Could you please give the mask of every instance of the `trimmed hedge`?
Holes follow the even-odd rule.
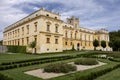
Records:
[[[110,53],[112,54],[107,54],[108,57],[120,58],[120,53]]]
[[[98,61],[96,59],[90,58],[82,58],[80,59],[79,59],[75,61],[74,60],[74,64],[81,65],[79,64],[84,65],[94,65],[98,64]]]
[[[15,46],[9,45],[8,47],[7,45],[8,52],[17,53],[26,53],[26,46]]]
[[[72,71],[76,71],[77,70],[76,66],[74,66],[70,64],[60,63],[56,63],[58,64],[51,64],[47,66],[44,68],[44,72],[48,72],[61,73],[67,73]]]
[[[0,80],[13,80],[13,79],[0,73]]]
[[[120,60],[112,59],[114,58],[107,58],[111,61],[118,62],[120,62]]]
[[[36,59],[24,61],[15,62],[5,63],[3,65],[3,62],[1,67],[0,65],[0,70],[4,70],[16,68],[21,67],[33,65],[46,63],[58,61],[70,59],[74,58],[71,56],[61,56],[59,57],[53,57],[49,58],[51,57],[47,58]],[[8,66],[8,64],[9,64],[9,65]]]
[[[105,74],[118,68],[120,68],[120,64],[115,65],[117,66],[107,68],[105,69],[94,72],[91,72],[90,74],[83,76],[78,77],[80,76],[76,76],[74,80],[93,80],[100,76],[104,75]]]

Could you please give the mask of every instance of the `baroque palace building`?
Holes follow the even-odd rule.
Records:
[[[3,44],[6,45],[14,45],[27,46],[27,50],[28,52],[32,52],[32,49],[28,47],[31,42],[34,41],[36,42],[36,47],[35,49],[36,53],[56,52],[61,52],[64,50],[68,50],[72,49],[73,45],[76,50],[94,50],[93,41],[94,40],[96,39],[100,41],[99,42],[102,40],[105,40],[107,44],[106,51],[110,51],[111,49],[108,45],[109,39],[109,35],[108,31],[104,29],[98,30],[92,30],[81,27],[79,25],[80,20],[79,19],[74,17],[68,18],[67,17],[67,22],[63,22],[65,21],[61,20],[61,16],[58,12],[58,14],[51,12],[53,11],[48,11],[43,8],[41,8],[41,9],[33,13],[17,22],[5,28],[4,32],[3,33]],[[96,48],[99,50],[103,50],[104,49],[100,46]]]

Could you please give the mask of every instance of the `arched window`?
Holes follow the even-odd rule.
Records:
[[[55,24],[55,32],[58,33],[58,29],[59,25],[57,24]]]
[[[75,33],[75,39],[77,39],[77,30]]]

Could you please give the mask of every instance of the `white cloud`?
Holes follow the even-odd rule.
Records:
[[[120,18],[118,15],[119,13],[120,15],[120,11],[118,9],[118,13],[117,13],[113,15],[98,17],[93,17],[97,14],[103,14],[104,11],[106,11],[106,8],[100,3],[95,2],[95,0],[67,0],[69,1],[63,0],[1,0],[0,3],[0,32],[1,30],[0,34],[0,38],[2,38],[2,32],[5,27],[11,24],[28,15],[30,13],[27,13],[21,9],[25,8],[30,9],[34,11],[34,10],[38,10],[40,8],[37,6],[33,5],[29,5],[30,3],[39,5],[39,3],[58,3],[63,4],[63,9],[61,6],[61,9],[59,11],[55,8],[54,7],[54,11],[59,12],[61,13],[63,21],[64,20],[68,17],[73,16],[79,17],[81,19],[80,23],[84,28],[84,26],[86,27],[87,26],[93,29],[97,28],[106,27],[106,24],[109,24],[110,20],[112,22],[114,20],[118,18]],[[111,3],[115,3],[116,1],[120,1],[118,0],[106,0],[109,1]],[[119,24],[119,21],[116,20],[116,24],[118,22]],[[16,7],[14,5],[20,5]],[[111,14],[110,12],[109,14]]]

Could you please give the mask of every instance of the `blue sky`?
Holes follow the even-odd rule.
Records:
[[[37,10],[41,8],[41,7],[45,7],[48,10],[52,10],[57,13],[59,12],[60,13],[62,17],[61,19],[65,21],[66,18],[69,17],[74,16],[79,18],[80,20],[80,26],[83,27],[93,29],[97,29],[104,28],[110,31],[112,31],[120,29],[120,0],[1,0],[0,3],[0,39],[2,39],[2,33],[4,30],[4,28],[13,23],[21,19]]]

